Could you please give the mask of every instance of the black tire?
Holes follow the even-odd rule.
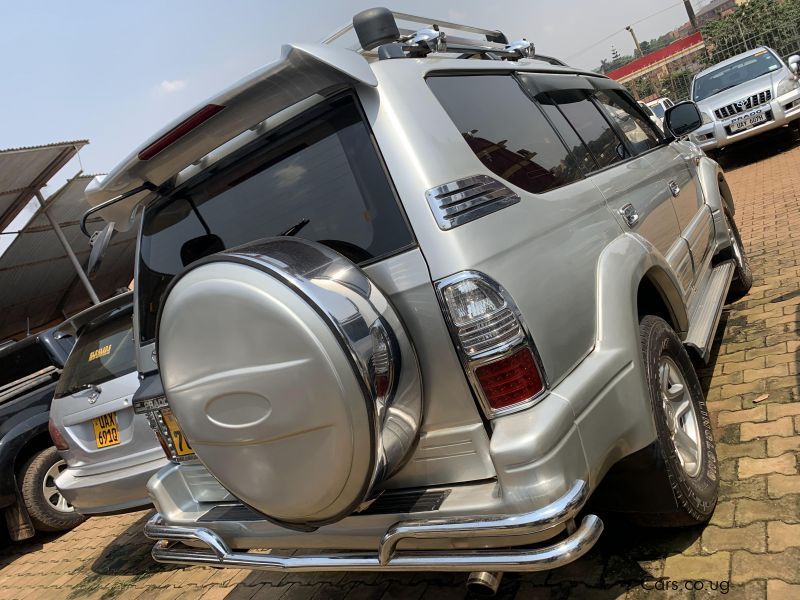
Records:
[[[674,527],[693,526],[707,522],[713,513],[719,493],[719,481],[718,466],[712,429],[705,398],[691,360],[681,341],[673,330],[663,319],[646,315],[640,322],[641,348],[657,433],[657,442],[647,449],[649,467],[641,470],[642,478],[627,483],[638,488],[640,502],[635,511],[628,515],[636,524],[653,527]],[[696,426],[697,460],[693,463],[685,460],[679,452],[672,429],[676,426],[667,404],[690,402],[686,411],[686,431],[690,428],[690,412]],[[663,364],[670,364],[668,382],[672,375],[683,380],[685,392],[674,403],[667,400],[669,393],[662,394]],[[674,394],[677,387],[669,386]]]
[[[36,530],[40,532],[52,532],[65,531],[73,528],[84,520],[83,516],[74,511],[59,510],[45,495],[44,485],[52,476],[47,474],[54,466],[64,461],[53,446],[36,453],[28,460],[20,471],[21,492],[27,510]]]
[[[731,240],[731,246],[726,255],[734,261],[736,265],[733,278],[729,290],[727,298],[728,303],[733,302],[742,298],[747,295],[751,288],[753,283],[753,276],[749,261],[745,252],[743,243],[735,221],[726,209],[724,213],[728,227]]]

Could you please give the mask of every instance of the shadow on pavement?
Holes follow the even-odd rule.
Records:
[[[734,144],[723,149],[718,156],[717,160],[725,171],[731,171],[771,158],[789,150],[798,145],[798,135],[792,127],[783,127]]]
[[[91,570],[98,575],[120,576],[140,576],[178,568],[174,566],[155,563],[150,554],[154,542],[144,536],[143,529],[146,522],[153,514],[149,512],[134,522],[121,534],[116,537],[102,552],[92,565]]]

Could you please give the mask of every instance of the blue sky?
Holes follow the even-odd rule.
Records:
[[[88,138],[92,143],[81,152],[81,163],[61,172],[70,176],[82,165],[84,172],[106,172],[164,124],[243,75],[278,56],[282,42],[314,42],[349,21],[353,14],[376,3],[372,0],[309,1],[279,2],[271,0],[104,0],[35,0],[0,2],[3,103],[0,113],[0,148]],[[457,3],[413,0],[400,0],[390,5],[393,9],[503,29],[511,39],[523,37],[534,40],[540,52],[565,58],[577,66],[594,68],[602,57],[609,56],[612,43],[622,52],[631,52],[632,42],[623,27],[665,9],[662,13],[635,26],[642,41],[671,30],[687,20],[678,0],[558,0],[513,1],[500,3],[463,0]],[[587,51],[587,47],[611,34],[615,35]]]

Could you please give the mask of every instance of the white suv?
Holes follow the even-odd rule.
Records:
[[[788,65],[781,60],[776,52],[765,46],[733,57],[699,73],[694,77],[691,88],[691,97],[702,111],[704,124],[695,134],[696,141],[707,153],[736,142],[791,123],[797,128],[800,117],[800,83],[798,79],[798,67],[800,56],[795,55],[789,58]]]

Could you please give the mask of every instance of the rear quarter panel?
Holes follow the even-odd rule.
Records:
[[[370,122],[434,281],[465,269],[482,271],[505,286],[519,306],[532,332],[551,384],[556,383],[584,358],[594,345],[596,329],[596,269],[600,251],[622,231],[606,206],[602,195],[589,178],[541,195],[534,195],[505,182],[523,199],[520,203],[449,231],[440,231],[425,199],[425,190],[461,178],[482,173],[496,178],[470,150],[459,131],[428,87],[415,61],[385,61],[374,66],[379,82],[378,89],[362,90],[360,95]],[[471,61],[447,61],[455,67],[466,68]]]

